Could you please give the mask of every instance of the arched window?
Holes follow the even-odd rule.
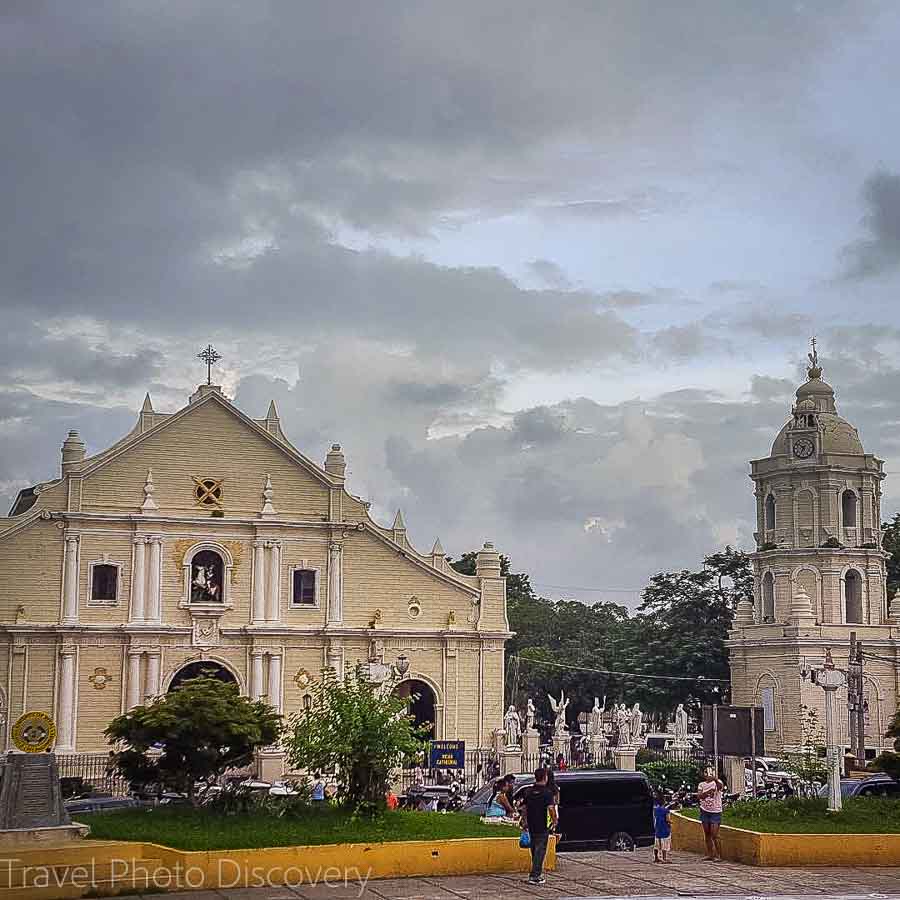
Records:
[[[855,528],[857,524],[857,512],[858,502],[856,494],[850,489],[843,491],[842,498],[842,519],[844,528]]]
[[[201,550],[192,557],[190,571],[191,580],[190,587],[190,603],[223,603],[224,574],[225,568],[224,562],[220,554],[212,550]]]
[[[863,624],[862,586],[862,580],[859,572],[852,569],[846,573],[845,580],[845,623],[850,624]]]
[[[765,526],[766,530],[771,530],[776,528],[776,518],[775,499],[772,494],[768,494],[765,501]]]
[[[763,577],[761,589],[762,591],[762,616],[763,622],[774,622],[775,614],[774,589],[774,579],[771,572],[767,572]]]

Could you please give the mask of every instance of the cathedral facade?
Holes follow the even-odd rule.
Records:
[[[816,352],[810,355],[809,380],[797,390],[791,417],[776,437],[769,456],[751,462],[757,509],[757,550],[753,555],[754,599],[739,604],[729,645],[733,704],[763,707],[768,752],[801,747],[804,741],[803,708],[816,710],[819,728],[824,724],[824,692],[800,674],[804,663],[820,665],[829,647],[838,667],[846,669],[852,631],[866,650],[886,659],[865,661],[866,746],[869,757],[891,743],[882,736],[897,709],[900,671],[900,604],[888,602],[884,553],[881,543],[882,460],[865,452],[856,429],[837,413],[834,389],[824,381]],[[838,692],[839,742],[849,748],[849,718],[846,687]]]
[[[499,553],[487,542],[478,554],[475,576],[460,575],[450,566],[438,541],[428,555],[411,547],[400,512],[389,529],[372,521],[367,503],[346,490],[344,451],[335,443],[320,467],[301,454],[284,436],[274,403],[263,420],[246,417],[215,385],[203,385],[178,413],[158,414],[147,397],[133,431],[105,451],[89,457],[77,432],[71,432],[63,445],[60,476],[21,492],[8,517],[0,519],[0,668],[5,720],[0,741],[8,748],[11,723],[25,711],[45,711],[57,721],[57,753],[106,751],[103,730],[111,719],[203,670],[234,683],[249,697],[264,697],[287,716],[311,702],[310,687],[327,666],[341,673],[358,663],[402,678],[396,691],[416,698],[412,709],[420,721],[433,723],[433,737],[464,740],[472,747],[487,747],[503,718],[504,644],[510,635]]]

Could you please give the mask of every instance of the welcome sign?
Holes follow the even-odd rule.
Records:
[[[429,768],[434,769],[465,769],[465,741],[442,741],[434,740],[430,742],[429,763]]]

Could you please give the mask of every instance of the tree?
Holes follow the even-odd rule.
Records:
[[[416,728],[408,710],[408,699],[396,697],[391,691],[392,683],[381,685],[374,682],[361,665],[341,679],[327,669],[322,679],[313,684],[311,706],[290,717],[283,741],[289,762],[297,769],[332,771],[336,773],[339,800],[348,806],[354,815],[371,818],[384,811],[389,771],[407,756],[419,754],[424,750],[427,727]]]
[[[883,548],[889,555],[886,565],[887,571],[887,590],[889,599],[896,591],[900,590],[900,512],[897,512],[891,521],[882,525],[883,532],[882,543]]]
[[[879,755],[871,764],[871,768],[884,772],[896,780],[900,780],[900,709],[894,715],[892,722],[884,736],[893,738],[893,745],[896,752],[886,751]],[[893,522],[897,522],[898,517],[896,515]]]
[[[261,701],[253,701],[240,695],[236,685],[205,675],[185,681],[173,691],[114,719],[104,731],[110,743],[126,745],[112,755],[114,764],[130,782],[142,784],[156,783],[167,789],[186,794],[192,804],[197,805],[196,784],[216,778],[229,769],[249,765],[257,748],[275,743],[279,737],[281,717],[274,708]],[[159,756],[147,753],[152,748],[162,748]]]

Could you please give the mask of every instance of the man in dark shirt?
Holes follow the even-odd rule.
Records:
[[[558,820],[555,795],[547,786],[548,772],[546,768],[538,768],[534,773],[535,783],[524,795],[522,803],[522,816],[523,826],[529,830],[532,865],[529,882],[533,884],[542,884],[546,882],[542,872],[551,827],[555,828]]]

